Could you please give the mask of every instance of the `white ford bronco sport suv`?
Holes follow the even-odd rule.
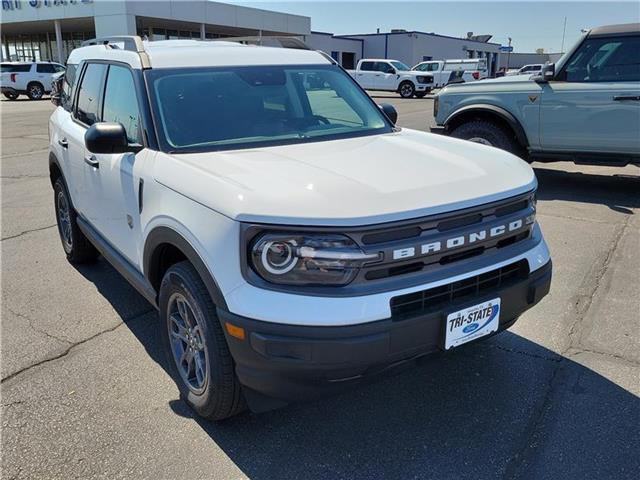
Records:
[[[458,346],[503,330],[548,293],[551,279],[551,257],[535,218],[536,179],[531,168],[512,154],[487,146],[396,127],[392,107],[379,108],[357,83],[325,54],[307,50],[249,46],[231,42],[186,40],[143,42],[137,36],[94,40],[71,52],[56,109],[50,120],[50,172],[60,237],[70,263],[93,261],[101,253],[160,312],[161,332],[169,366],[185,401],[201,416],[218,420],[239,413],[246,405],[259,412],[362,382],[426,355]]]

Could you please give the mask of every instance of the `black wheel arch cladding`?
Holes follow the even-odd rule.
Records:
[[[153,229],[148,236],[145,242],[143,257],[143,266],[144,276],[156,290],[157,295],[159,292],[159,287],[162,280],[161,275],[161,271],[162,264],[159,257],[162,255],[163,246],[167,245],[175,248],[181,252],[184,256],[193,266],[204,283],[213,301],[218,308],[227,309],[226,302],[220,288],[209,270],[200,256],[188,241],[184,237],[174,230],[168,227],[162,226]]]

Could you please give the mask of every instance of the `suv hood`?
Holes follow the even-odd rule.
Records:
[[[461,140],[405,129],[398,132],[347,139],[231,151],[173,155],[159,153],[154,164],[154,175],[157,182],[195,201],[238,221],[295,225],[338,226],[353,226],[381,223],[430,215],[490,202],[529,191],[535,188],[536,180],[532,169],[525,162],[502,150]]]

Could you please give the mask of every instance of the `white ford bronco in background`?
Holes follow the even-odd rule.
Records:
[[[410,98],[414,96],[421,98],[431,91],[433,87],[433,75],[418,71],[412,71],[408,66],[401,62],[396,60],[382,59],[363,59],[358,62],[356,69],[347,71],[363,88],[368,90],[398,92],[404,98]]]
[[[138,36],[92,40],[72,52],[50,123],[50,173],[60,238],[68,260],[75,264],[92,261],[101,254],[160,312],[160,330],[169,368],[185,400],[198,414],[210,419],[224,419],[246,408],[263,411],[363,382],[432,353],[455,348],[505,329],[550,291],[551,257],[535,217],[536,178],[530,166],[511,154],[491,147],[396,127],[393,106],[379,107],[330,57],[315,51],[249,46],[231,42],[185,40],[142,42]]]

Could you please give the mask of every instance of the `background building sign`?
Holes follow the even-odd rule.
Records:
[[[2,10],[17,10],[22,9],[23,3],[28,5],[30,7],[35,8],[57,6],[71,5],[75,4],[90,3],[94,0],[23,0],[2,0]]]

